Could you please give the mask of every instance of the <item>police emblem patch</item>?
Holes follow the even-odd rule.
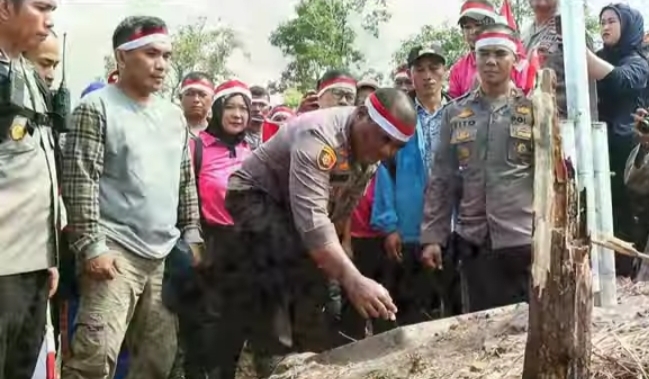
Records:
[[[470,134],[468,130],[460,130],[458,131],[457,131],[455,139],[459,142],[462,142],[468,140],[470,136]]]
[[[18,141],[22,140],[25,136],[26,132],[26,126],[22,123],[16,123],[11,126],[10,131],[10,138],[14,141]]]
[[[521,154],[527,153],[528,149],[525,143],[519,143],[516,148],[518,153]]]
[[[337,161],[336,155],[333,149],[328,146],[322,148],[317,157],[317,165],[320,170],[327,171],[331,170],[335,165]]]
[[[470,108],[466,108],[456,117],[461,118],[467,118],[474,115],[474,113]]]

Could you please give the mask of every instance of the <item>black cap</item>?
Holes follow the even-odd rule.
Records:
[[[437,42],[434,42],[423,46],[419,45],[414,47],[410,52],[408,56],[408,65],[409,67],[413,66],[418,59],[424,56],[434,56],[440,58],[445,65],[446,59],[441,43]]]

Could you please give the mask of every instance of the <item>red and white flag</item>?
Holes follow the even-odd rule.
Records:
[[[48,301],[46,320],[46,325],[45,336],[32,379],[57,379],[56,349],[54,331],[51,315],[50,305]]]
[[[526,93],[528,93],[534,88],[535,84],[536,73],[540,67],[538,53],[535,51],[530,52],[529,56],[521,40],[520,39],[516,41],[517,45],[517,53],[519,57],[519,60],[515,68],[519,77],[523,78],[524,88],[521,89]],[[504,0],[500,10],[500,15],[506,20],[509,27],[517,32],[518,28],[509,0]]]

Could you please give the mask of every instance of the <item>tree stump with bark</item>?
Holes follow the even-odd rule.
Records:
[[[545,69],[538,74],[538,85],[532,96],[534,107],[535,169],[534,194],[534,221],[532,283],[529,305],[529,328],[525,354],[523,379],[584,379],[590,377],[591,347],[592,283],[590,264],[590,242],[586,227],[585,212],[580,211],[591,204],[579,204],[586,197],[579,193],[576,184],[576,169],[562,151],[561,132],[556,109],[556,77],[553,71]]]

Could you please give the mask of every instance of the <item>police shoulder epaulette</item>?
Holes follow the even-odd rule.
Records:
[[[459,102],[461,102],[460,101],[468,99],[469,97],[473,95],[474,91],[469,91],[464,94],[452,100],[456,103]]]
[[[470,94],[471,93],[468,93],[453,99],[445,104],[442,108],[442,110],[451,109],[452,107],[456,107],[460,109],[463,107],[463,103],[469,98]]]

